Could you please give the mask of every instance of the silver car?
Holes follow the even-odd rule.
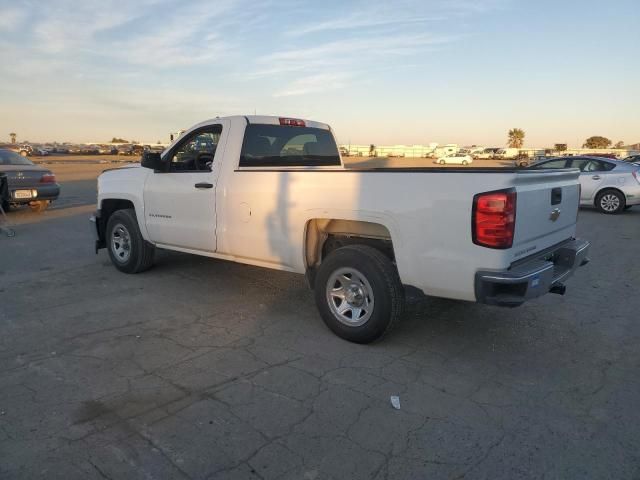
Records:
[[[589,156],[575,156],[550,159],[536,163],[528,167],[532,169],[577,168],[581,171],[580,177],[581,191],[580,205],[594,206],[604,213],[611,214],[618,214],[634,205],[640,205],[640,166],[636,164],[608,158]]]

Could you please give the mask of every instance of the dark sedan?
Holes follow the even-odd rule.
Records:
[[[45,210],[52,201],[58,199],[60,188],[56,181],[55,175],[49,170],[35,164],[25,157],[6,149],[0,149],[0,172],[6,173],[8,182],[8,199],[2,199],[5,210],[10,206],[28,204],[33,211],[40,212]]]

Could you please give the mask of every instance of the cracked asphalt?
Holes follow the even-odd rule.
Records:
[[[386,340],[368,347],[347,343],[331,334],[322,322],[301,276],[169,252],[160,252],[154,269],[133,277],[116,272],[105,252],[94,255],[87,217],[95,197],[95,182],[91,178],[64,183],[59,206],[39,216],[23,211],[10,213],[17,235],[13,238],[0,237],[0,479],[326,479],[597,478],[636,479],[640,477],[640,316],[640,257],[637,246],[640,229],[640,207],[619,216],[605,216],[588,209],[580,211],[579,235],[592,240],[592,262],[569,281],[566,296],[549,295],[513,310],[431,298],[411,301],[406,317]],[[400,396],[401,410],[391,408],[390,395]]]

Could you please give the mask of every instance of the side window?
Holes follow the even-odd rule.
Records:
[[[572,159],[568,165],[572,168],[577,168],[582,172],[584,171],[587,165],[590,161],[591,160],[585,159]]]
[[[548,161],[538,165],[537,165],[532,168],[541,169],[554,169],[565,168],[567,161],[566,159],[558,159],[556,160]]]
[[[612,170],[615,166],[615,164],[603,161],[595,160],[591,160],[586,166],[584,170],[586,172],[600,172]]]
[[[214,159],[221,132],[221,126],[213,126],[209,129],[197,131],[185,138],[175,149],[170,152],[170,162],[169,171],[174,172],[197,171],[206,172],[210,172]]]

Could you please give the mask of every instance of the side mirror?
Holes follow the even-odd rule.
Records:
[[[152,169],[155,171],[165,171],[165,164],[162,160],[160,153],[156,152],[146,151],[142,153],[141,166],[143,167]]]

